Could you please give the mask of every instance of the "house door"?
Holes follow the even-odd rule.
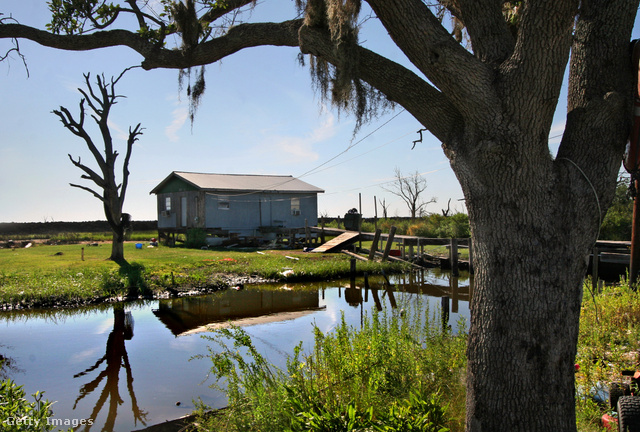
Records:
[[[181,197],[181,226],[186,228],[187,224],[187,197],[182,196],[184,197]]]

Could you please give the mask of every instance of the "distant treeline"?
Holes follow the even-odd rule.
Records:
[[[52,222],[0,223],[0,235],[6,236],[17,235],[53,235],[63,233],[81,232],[85,233],[108,232],[111,230],[107,221],[84,221],[82,222]],[[157,229],[157,221],[134,221],[132,223],[132,227],[134,231],[152,231]]]

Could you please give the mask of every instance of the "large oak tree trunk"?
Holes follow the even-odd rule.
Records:
[[[533,147],[532,139],[525,136],[513,139],[494,135],[492,143],[483,142],[483,151],[464,154],[453,152],[449,155],[466,197],[473,238],[476,275],[472,301],[468,350],[467,431],[575,431],[574,370],[583,281],[587,268],[587,256],[597,237],[602,208],[608,204],[611,195],[607,192],[596,193],[596,185],[600,191],[613,191],[615,183],[615,164],[619,164],[621,151],[600,152],[596,160],[586,154],[578,155],[561,154],[555,160],[547,153],[534,154],[521,150]],[[591,183],[585,173],[604,173]],[[610,125],[603,123],[592,127],[606,130]],[[590,167],[586,172],[579,166]]]
[[[518,217],[506,226],[500,222],[500,213],[513,212],[514,208],[505,208],[503,203],[497,203],[490,208],[484,207],[483,212],[492,215],[492,220],[484,220],[478,234],[474,236],[476,279],[472,302],[468,352],[467,415],[469,431],[575,431],[574,396],[574,366],[582,290],[582,279],[586,270],[585,247],[578,248],[574,241],[566,245],[567,233],[594,238],[590,233],[576,233],[571,220],[534,218],[527,220],[531,214]],[[532,196],[522,196],[522,202],[511,202],[513,206],[532,204],[543,206],[544,195]]]

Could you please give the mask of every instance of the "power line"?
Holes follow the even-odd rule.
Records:
[[[291,178],[279,183],[274,184],[267,187],[262,191],[256,191],[237,194],[229,195],[225,195],[230,197],[245,196],[263,192],[270,188],[282,186],[292,181],[300,179],[310,174],[329,163],[358,145],[378,131],[407,110],[403,109],[378,127],[356,142],[349,145],[346,149],[319,165],[298,176],[292,176]],[[402,138],[401,137],[384,144],[383,146]],[[375,149],[382,147],[381,145]],[[368,153],[367,151],[363,155]],[[374,149],[370,151],[376,150]],[[355,159],[353,158],[349,160]],[[329,167],[325,169],[331,168]]]
[[[381,125],[377,128],[356,142],[351,144],[344,150],[328,160],[314,168],[296,177],[297,178],[301,178],[306,176],[315,171],[349,151],[352,148],[363,142],[366,139],[385,126],[407,110],[403,109]]]

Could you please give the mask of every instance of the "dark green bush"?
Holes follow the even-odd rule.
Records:
[[[201,248],[207,244],[206,241],[207,234],[205,230],[198,228],[192,228],[187,231],[185,243],[185,247],[190,248],[194,248],[198,249]]]

